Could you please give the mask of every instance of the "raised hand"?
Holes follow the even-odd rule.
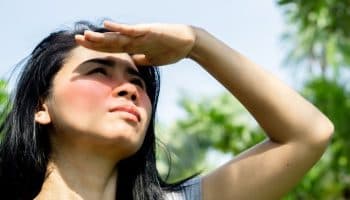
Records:
[[[186,25],[172,24],[142,24],[132,25],[120,24],[108,21],[105,21],[103,26],[111,32],[102,33],[87,31],[82,35],[77,35],[75,38],[77,43],[87,48],[100,51],[109,52],[125,52],[131,54],[136,65],[156,65],[156,66],[174,63],[188,56],[194,45],[196,38],[194,30],[192,27]]]

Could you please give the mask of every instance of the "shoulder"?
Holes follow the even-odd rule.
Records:
[[[165,194],[165,199],[168,200],[200,200],[202,199],[201,194],[201,184],[202,178],[200,177],[197,177],[190,179],[185,182],[179,186],[179,189],[175,191],[167,192]]]

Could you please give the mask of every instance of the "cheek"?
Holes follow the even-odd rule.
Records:
[[[56,91],[56,95],[57,103],[64,108],[70,109],[70,111],[89,112],[96,111],[96,107],[102,106],[103,101],[110,92],[110,88],[98,83],[98,82],[82,80],[83,81],[76,81],[73,83],[65,85]]]
[[[152,111],[152,105],[150,99],[146,93],[141,93],[140,96],[140,104],[141,104],[140,106],[144,108],[146,113],[149,119],[151,117]]]

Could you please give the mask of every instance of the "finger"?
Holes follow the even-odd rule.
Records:
[[[121,34],[117,32],[106,32],[102,33],[90,31],[85,31],[83,36],[85,40],[94,43],[100,43],[101,45],[105,44],[106,45],[112,45],[112,43],[115,47],[119,46],[123,46],[131,41],[131,38],[127,36]]]
[[[86,40],[84,36],[82,35],[75,35],[75,39],[76,43],[80,45],[90,49],[94,49],[95,47],[93,43]]]
[[[131,56],[132,60],[134,61],[135,65],[140,66],[152,66],[152,64],[147,58],[144,54],[135,54]]]
[[[109,30],[117,32],[134,37],[138,37],[144,35],[148,30],[145,26],[139,25],[134,25],[120,24],[113,22],[109,21],[105,21],[104,23],[104,27]]]
[[[75,37],[75,41],[80,42],[84,41],[84,36],[79,34],[78,34],[73,37]]]
[[[95,32],[87,30],[85,31],[84,32],[84,36],[86,40],[93,42],[101,42],[103,41],[105,37],[103,33]]]
[[[80,45],[84,46],[86,44],[91,43],[86,40],[84,35],[75,35],[75,41]]]
[[[83,47],[99,51],[107,52],[111,52],[111,50],[110,49],[105,47],[103,43],[99,43],[93,42],[86,40],[85,36],[83,35],[75,35],[75,40],[77,44],[83,46]]]
[[[116,32],[107,32],[102,35],[104,35],[104,39],[103,42],[105,47],[107,48],[114,49],[114,51],[117,51],[131,53],[137,53],[135,52],[139,50],[135,48],[135,42],[133,38]]]
[[[86,34],[84,35],[77,35],[76,34],[75,39],[78,44],[87,48],[105,52],[113,52],[115,53],[120,52],[135,53],[139,51],[136,47],[135,49],[132,41],[133,39],[127,36],[114,32],[99,33],[98,32],[97,37],[92,36],[92,38],[90,34],[95,34],[95,32],[86,32]]]

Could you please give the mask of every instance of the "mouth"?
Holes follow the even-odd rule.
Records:
[[[132,115],[136,118],[137,122],[140,122],[141,120],[141,116],[140,114],[134,106],[126,105],[121,105],[123,106],[118,106],[111,109],[110,108],[110,112],[125,112]],[[132,117],[131,120],[133,119]]]

